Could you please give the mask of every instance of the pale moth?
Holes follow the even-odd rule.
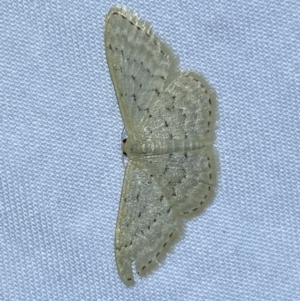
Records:
[[[215,156],[213,148],[216,102],[216,94],[200,74],[188,71],[180,71],[172,50],[152,32],[151,26],[129,10],[119,7],[112,7],[106,17],[105,30],[105,44],[107,60],[112,80],[128,138],[123,140],[122,149],[128,160],[125,173],[115,234],[115,254],[117,267],[120,278],[127,285],[134,285],[134,279],[132,266],[133,262],[138,274],[143,277],[152,270],[164,256],[166,252],[182,231],[182,224],[185,218],[197,214],[212,197],[216,178]]]

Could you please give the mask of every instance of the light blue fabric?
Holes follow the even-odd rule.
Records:
[[[233,301],[248,300],[300,300],[300,161],[299,156],[300,134],[300,2],[296,0],[251,1],[247,0],[156,1],[124,1],[124,5],[137,12],[154,26],[154,30],[171,45],[179,57],[181,68],[192,69],[202,72],[217,91],[219,102],[219,118],[216,142],[219,154],[220,168],[218,191],[214,200],[203,214],[186,223],[185,234],[161,267],[145,279],[137,278],[136,287],[126,288],[118,278],[114,258],[114,233],[124,169],[120,147],[120,139],[123,126],[105,58],[103,33],[105,16],[114,1],[10,1],[0,1],[0,178],[0,301],[37,300],[220,300]]]

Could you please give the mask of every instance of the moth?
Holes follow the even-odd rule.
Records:
[[[118,272],[121,279],[126,285],[134,285],[133,262],[139,276],[145,276],[157,266],[182,231],[182,225],[185,219],[198,213],[212,197],[216,180],[216,169],[214,147],[213,149],[216,105],[216,94],[203,77],[195,72],[179,70],[177,60],[170,47],[154,34],[150,25],[128,9],[120,7],[112,7],[106,16],[105,29],[105,47],[108,66],[124,124],[128,137],[123,141],[122,148],[123,152],[128,158],[124,179],[115,236],[115,255]]]

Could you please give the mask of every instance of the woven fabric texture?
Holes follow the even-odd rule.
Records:
[[[137,282],[133,288],[126,288],[117,276],[114,255],[114,233],[124,170],[120,145],[123,126],[106,61],[104,46],[104,18],[110,7],[116,4],[111,1],[15,1],[5,0],[0,3],[0,289],[0,301],[63,300],[81,301],[98,300],[224,300],[228,301],[253,300],[300,300],[300,207],[299,203],[300,181],[299,147],[300,143],[300,22],[300,4],[299,0],[241,1],[198,0],[190,1],[123,1],[122,4],[136,12],[153,25],[154,31],[172,47],[180,59],[180,68],[202,72],[217,92],[219,101],[216,145],[219,153],[220,169],[216,197],[202,214],[186,223],[184,235],[162,265],[147,278],[136,278]]]

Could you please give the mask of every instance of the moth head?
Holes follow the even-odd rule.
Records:
[[[122,151],[125,156],[129,158],[133,158],[131,157],[139,153],[138,151],[140,143],[133,138],[135,137],[128,137],[122,140]]]

